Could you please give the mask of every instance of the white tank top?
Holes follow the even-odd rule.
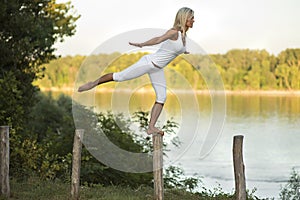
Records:
[[[186,51],[186,47],[183,44],[181,33],[181,32],[178,31],[178,36],[177,40],[173,40],[169,39],[163,42],[159,49],[154,53],[149,55],[150,56],[150,60],[156,65],[161,68],[165,67],[167,65],[180,54],[184,53]]]

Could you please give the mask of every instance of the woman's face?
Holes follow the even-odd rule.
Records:
[[[188,18],[186,22],[186,27],[188,28],[192,28],[193,26],[194,20],[194,16],[192,16]]]

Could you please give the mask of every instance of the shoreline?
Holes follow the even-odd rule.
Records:
[[[213,94],[219,95],[217,94],[234,95],[255,95],[276,96],[300,96],[300,90],[226,90],[222,91],[212,90],[195,90],[195,92],[193,93],[200,94],[204,94],[208,95]],[[75,92],[75,89],[72,87],[65,87],[61,88],[57,87],[53,87],[49,88],[39,87],[41,92]],[[171,94],[174,93],[188,94],[192,93],[191,91],[179,90],[173,89],[175,90],[168,90],[167,92]],[[115,90],[111,88],[99,88],[95,90],[98,93],[104,93],[109,92],[111,93]],[[141,94],[145,93],[154,92],[153,91],[152,87],[151,89],[142,88],[140,89],[135,91],[135,93],[141,93]],[[132,92],[132,90],[128,89],[123,89],[120,91],[125,92]]]

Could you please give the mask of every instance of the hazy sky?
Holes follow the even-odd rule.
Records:
[[[151,28],[168,29],[172,27],[176,12],[180,8],[184,6],[192,8],[195,13],[195,20],[194,27],[188,31],[188,37],[193,40],[199,45],[208,53],[224,53],[233,48],[265,49],[269,52],[276,55],[281,51],[287,48],[300,48],[300,0],[126,0],[70,0],[81,17],[77,22],[77,31],[74,37],[68,38],[62,43],[56,44],[57,54],[66,55],[88,55],[104,42],[114,36],[134,29]],[[65,2],[68,0],[57,0],[57,2]]]

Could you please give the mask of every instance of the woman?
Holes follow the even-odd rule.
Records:
[[[81,92],[92,89],[98,85],[111,81],[115,81],[119,82],[133,79],[141,76],[147,73],[149,75],[151,82],[156,94],[156,100],[152,108],[150,122],[147,130],[147,134],[158,133],[164,136],[164,132],[155,127],[155,125],[164,105],[166,98],[166,83],[163,68],[180,54],[184,53],[188,53],[186,50],[186,33],[188,29],[193,27],[194,19],[194,13],[192,9],[185,7],[178,10],[176,15],[174,24],[172,28],[162,35],[158,37],[155,37],[145,42],[141,43],[133,43],[129,42],[129,44],[141,48],[145,46],[149,46],[158,44],[162,43],[161,46],[155,53],[143,56],[139,61],[122,71],[121,72],[105,74],[96,80],[92,82],[87,83],[79,87],[78,91]]]

